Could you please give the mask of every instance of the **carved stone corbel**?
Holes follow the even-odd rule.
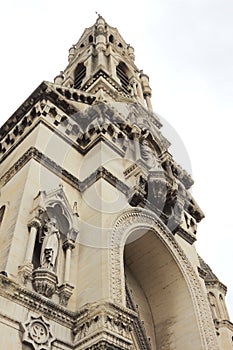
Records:
[[[170,205],[171,213],[169,217],[167,225],[172,232],[175,233],[181,223],[183,211],[184,211],[185,199],[186,194],[184,186],[180,181],[176,180],[172,193],[171,192]]]
[[[162,171],[154,171],[150,173],[148,181],[148,199],[158,210],[162,212],[164,209],[166,201],[168,189],[167,186],[167,182]]]
[[[51,298],[56,291],[58,283],[58,280],[56,274],[52,271],[45,269],[39,268],[35,270],[34,270],[32,274],[32,284],[35,291],[40,294],[43,295],[48,298]]]
[[[59,302],[60,304],[61,305],[66,307],[71,296],[74,288],[75,287],[67,283],[65,283],[58,287]]]
[[[137,182],[129,192],[129,203],[130,205],[135,207],[136,206],[143,202],[143,201],[146,197],[146,192],[147,178],[143,175],[145,174],[138,174],[137,177]]]

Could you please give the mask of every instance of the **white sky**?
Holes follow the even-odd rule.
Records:
[[[177,160],[191,173],[195,181],[192,192],[206,216],[199,226],[197,247],[200,254],[212,268],[222,282],[228,286],[228,308],[233,320],[233,281],[232,276],[233,256],[232,252],[233,238],[231,222],[233,190],[231,170],[233,137],[232,133],[233,103],[233,0],[146,0],[142,2],[118,0],[114,2],[101,0],[97,1],[59,0],[10,0],[0,2],[0,13],[1,53],[0,57],[1,75],[0,93],[1,99],[0,121],[2,125],[43,80],[51,81],[67,65],[68,49],[77,42],[85,27],[93,25],[96,19],[95,11],[99,12],[111,26],[117,27],[124,39],[135,48],[136,62],[137,66],[149,75],[153,94],[153,109],[173,126],[168,133],[170,139],[175,135],[174,128],[183,142],[191,160],[191,168],[186,154],[182,152],[180,144],[174,141],[178,148]]]

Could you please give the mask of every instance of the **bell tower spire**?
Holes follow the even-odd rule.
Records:
[[[169,150],[170,143],[162,133],[162,125],[156,114],[151,112],[151,90],[148,76],[134,64],[134,49],[124,41],[117,29],[108,25],[99,14],[94,25],[86,29],[77,43],[70,48],[67,67],[55,78],[55,83],[43,81],[0,129],[0,330],[1,348],[19,350],[169,350],[232,350],[233,326],[229,319],[225,303],[226,287],[218,279],[207,264],[198,256],[195,244],[198,226],[204,215],[190,192],[193,181],[190,175],[178,165]]]
[[[94,25],[84,30],[84,32],[78,42],[69,49],[68,62],[68,66],[55,79],[55,84],[61,85],[80,90],[96,95],[97,99],[105,100],[106,102],[115,101],[138,102],[143,105],[146,105],[149,110],[152,110],[151,99],[151,90],[148,76],[138,69],[134,61],[135,59],[133,47],[126,43],[116,28],[110,27],[102,16],[98,13],[98,17]]]

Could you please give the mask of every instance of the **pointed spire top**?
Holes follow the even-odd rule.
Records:
[[[98,18],[102,17],[96,10],[95,12],[98,16]]]
[[[97,12],[95,13],[99,16],[98,17],[96,21],[96,25],[99,32],[104,32],[104,30],[106,23],[105,19]]]

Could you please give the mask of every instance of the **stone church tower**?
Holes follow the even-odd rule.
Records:
[[[225,303],[226,288],[198,255],[195,248],[197,224],[203,218],[203,214],[189,191],[194,181],[174,160],[168,150],[170,143],[162,134],[160,120],[152,111],[149,77],[135,66],[134,49],[124,41],[117,29],[109,26],[100,15],[93,26],[85,30],[79,41],[69,50],[68,65],[55,79],[54,83],[43,82],[7,121],[0,130],[0,248],[0,320],[1,350],[93,350],[97,349],[126,350],[232,350],[233,326],[229,319]]]

